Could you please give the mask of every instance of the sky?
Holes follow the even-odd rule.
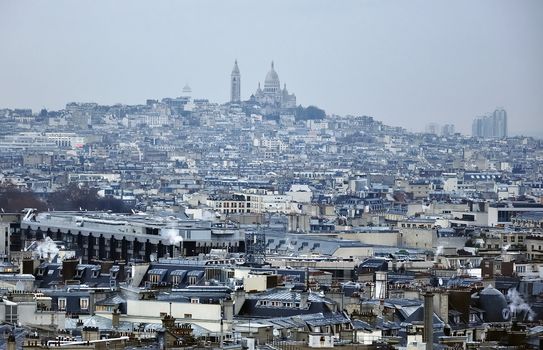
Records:
[[[230,76],[235,58],[240,65],[242,98],[247,99],[264,79],[273,59],[281,84],[286,83],[289,91],[295,93],[299,104],[320,106],[330,114],[370,115],[387,124],[421,132],[428,123],[453,123],[459,132],[470,133],[473,118],[502,107],[507,109],[510,133],[543,137],[543,1],[537,0],[432,0],[390,1],[386,0],[324,1],[315,0],[255,1],[178,1],[100,0],[84,1],[0,0],[0,108],[62,109],[68,101],[105,103],[142,104],[148,98],[179,97],[185,84],[189,84],[195,97],[222,103],[229,100]]]

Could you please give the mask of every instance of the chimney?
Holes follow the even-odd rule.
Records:
[[[245,290],[241,289],[239,289],[234,292],[234,315],[238,315],[245,302],[246,298],[246,294]]]
[[[309,296],[309,292],[305,290],[300,293],[300,309],[307,309],[309,306],[308,300]]]
[[[10,334],[7,341],[7,350],[17,350],[17,347],[16,340],[13,334]]]
[[[24,258],[22,261],[22,270],[21,268],[22,274],[34,274],[34,271],[37,264],[37,263],[38,262],[31,258]]]
[[[117,281],[120,282],[125,282],[126,280],[126,274],[125,267],[126,269],[126,264],[124,261],[118,263],[119,269],[117,276]]]
[[[426,344],[426,350],[433,350],[433,293],[427,291],[424,295],[424,327],[423,340]]]
[[[448,292],[443,290],[440,291],[434,295],[434,311],[445,324],[448,324],[448,313],[449,309],[448,304]]]
[[[89,341],[98,340],[100,339],[100,335],[99,328],[97,327],[83,327],[82,332],[82,337],[84,341]]]
[[[162,323],[162,326],[166,329],[170,330],[174,329],[175,325],[175,321],[176,319],[172,316],[166,313],[161,313],[160,315]]]
[[[113,261],[109,260],[103,260],[99,262],[101,270],[101,273],[107,274],[105,273],[110,273],[110,271],[113,265]]]
[[[76,269],[79,262],[79,260],[75,259],[67,259],[62,261],[62,274],[63,282],[69,281],[74,279],[76,273]]]
[[[112,314],[112,327],[114,328],[118,328],[120,324],[120,315],[121,315],[118,309],[115,309],[113,313]]]

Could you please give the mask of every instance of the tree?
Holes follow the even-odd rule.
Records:
[[[98,195],[98,189],[86,185],[80,186],[74,182],[65,187],[55,192],[49,196],[48,201],[50,207],[56,210],[110,210],[117,213],[128,212],[131,208],[126,206],[122,200],[111,197],[100,198]]]
[[[4,183],[0,185],[0,207],[6,212],[19,212],[26,208],[34,208],[40,210],[46,210],[47,207],[45,203],[36,196],[33,192],[26,190],[22,190],[10,183]]]
[[[299,120],[319,120],[324,119],[326,115],[325,111],[315,106],[309,106],[306,108],[299,106],[296,110],[296,119]]]

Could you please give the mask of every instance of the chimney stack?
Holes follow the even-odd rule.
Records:
[[[426,350],[433,350],[433,292],[427,291],[424,295],[424,327],[423,340],[426,344]]]
[[[305,290],[300,293],[300,309],[307,309],[309,306],[308,300],[309,298],[309,291],[308,291]]]
[[[118,328],[120,324],[120,315],[121,315],[118,309],[115,309],[113,313],[112,314],[112,327],[114,328]]]

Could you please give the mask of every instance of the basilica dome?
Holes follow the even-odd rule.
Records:
[[[264,92],[274,93],[280,90],[280,83],[278,75],[274,69],[274,63],[272,62],[270,71],[267,73],[264,84]]]

